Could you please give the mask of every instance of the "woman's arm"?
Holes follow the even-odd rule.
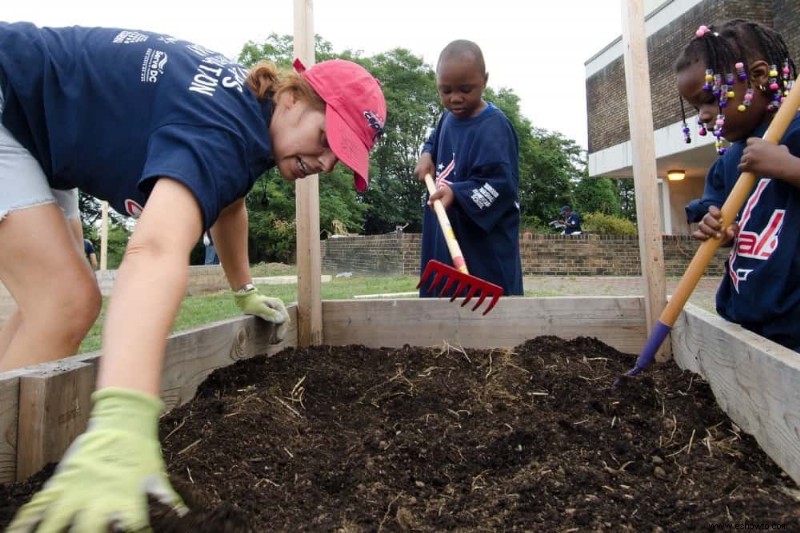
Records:
[[[187,288],[189,256],[202,231],[202,213],[193,195],[182,183],[163,177],[157,181],[133,233],[118,271],[103,330],[103,353],[98,380],[98,390],[107,387],[119,387],[141,391],[157,396],[160,392],[160,380],[167,339]]]
[[[216,250],[227,279],[232,290],[236,291],[240,289],[246,284],[252,282],[249,267],[248,240],[248,217],[244,197],[223,209],[210,231]]]

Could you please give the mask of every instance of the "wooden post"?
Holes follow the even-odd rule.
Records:
[[[657,175],[653,130],[652,106],[643,0],[628,0],[622,3],[624,61],[634,180],[641,269],[645,288],[646,316],[649,335],[656,320],[666,304],[666,290],[662,236],[658,206]],[[657,360],[661,361],[669,357],[670,349],[667,339],[657,354]]]
[[[319,192],[318,175],[312,175],[296,181],[296,220],[297,242],[298,308],[297,320],[298,346],[305,346],[322,344],[321,269],[321,258],[319,212]],[[294,55],[310,68],[315,62],[313,19],[313,0],[294,0]]]
[[[108,237],[108,213],[109,205],[107,201],[101,201],[101,239],[100,262],[99,269],[103,271],[107,270],[107,259]]]

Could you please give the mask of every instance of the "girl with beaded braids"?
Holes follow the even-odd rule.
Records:
[[[794,117],[778,146],[761,138],[796,78],[795,65],[781,36],[770,28],[752,21],[735,19],[716,27],[701,26],[676,61],[677,85],[681,99],[697,110],[701,135],[706,128],[715,135],[720,156],[708,172],[703,197],[687,206],[689,222],[700,222],[693,236],[700,240],[715,238],[732,247],[716,298],[716,309],[723,318],[796,351],[800,351],[800,255],[800,118]],[[741,172],[752,172],[758,177],[755,187],[735,221],[726,228],[722,226],[720,208],[731,191]],[[684,117],[684,133],[688,143],[690,139]],[[723,147],[722,139],[731,143]]]

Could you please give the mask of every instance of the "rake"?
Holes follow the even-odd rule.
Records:
[[[720,245],[720,239],[709,238],[701,244],[678,284],[667,305],[662,312],[635,364],[634,368],[615,380],[615,386],[626,378],[635,376],[651,365],[658,350],[673,326],[688,299]],[[795,85],[786,97],[762,138],[774,144],[778,143],[800,107],[800,89]],[[742,172],[738,178],[731,192],[721,208],[723,229],[727,227],[734,219],[755,186],[757,176],[750,172]]]
[[[440,200],[435,200],[433,206],[453,262],[454,267],[433,259],[429,261],[424,270],[417,288],[421,287],[432,276],[428,286],[429,292],[435,292],[439,284],[444,283],[439,293],[440,297],[451,295],[450,299],[451,303],[458,297],[463,295],[464,299],[460,306],[464,307],[475,295],[479,298],[471,310],[475,311],[487,298],[491,299],[482,314],[485,315],[493,309],[503,292],[502,287],[469,274],[466,263],[446,213],[444,206]],[[436,187],[430,174],[426,174],[425,182],[430,194],[436,192]]]

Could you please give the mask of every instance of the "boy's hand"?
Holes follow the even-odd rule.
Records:
[[[257,288],[254,286],[245,291],[241,291],[234,293],[235,301],[237,305],[244,314],[256,316],[268,322],[276,324],[275,335],[276,340],[280,342],[284,339],[290,319],[287,311],[282,301],[277,298],[271,298],[260,294]]]
[[[443,184],[430,196],[428,202],[428,206],[433,207],[434,201],[439,200],[441,201],[445,209],[448,209],[454,201],[454,194],[451,188],[447,185]]]
[[[721,210],[717,207],[712,205],[699,223],[698,229],[691,234],[696,239],[704,241],[710,238],[714,238],[721,239],[721,245],[725,245],[731,242],[738,234],[739,229],[738,224],[734,222],[729,225],[727,229],[722,227],[722,215]]]
[[[28,504],[22,507],[7,531],[12,532],[35,531],[39,533],[66,531],[71,526],[70,531],[89,533],[110,531],[109,523],[125,531],[145,530],[149,526],[147,495],[152,495],[181,514],[185,514],[188,509],[169,483],[162,457],[158,434],[158,420],[163,404],[159,398],[137,391],[119,388],[106,388],[92,394],[94,406],[87,431],[76,439],[67,451],[53,476]]]
[[[430,153],[426,152],[420,155],[414,171],[415,176],[420,182],[424,182],[425,175],[428,174],[435,177],[435,165],[432,157]]]

